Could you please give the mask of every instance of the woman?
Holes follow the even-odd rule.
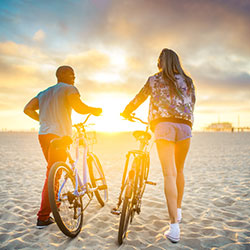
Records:
[[[140,106],[147,98],[150,94],[149,116],[148,118],[152,131],[154,131],[158,153],[162,168],[164,179],[164,189],[171,223],[169,230],[163,234],[171,241],[177,243],[180,239],[180,232],[179,223],[182,217],[181,212],[181,206],[184,190],[184,185],[185,181],[183,172],[184,164],[190,145],[191,132],[193,121],[193,115],[195,100],[195,90],[193,82],[191,78],[187,76],[181,66],[180,61],[176,53],[172,50],[164,48],[161,53],[158,60],[158,64],[159,72],[149,78],[144,86],[131,102],[127,106],[121,115],[128,118],[132,112]]]

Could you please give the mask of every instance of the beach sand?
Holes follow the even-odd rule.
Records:
[[[36,215],[39,208],[45,172],[46,165],[35,133],[15,133],[6,132],[0,134],[0,249],[86,249],[90,250],[107,249],[111,250],[118,249],[207,249],[250,249],[250,137],[250,133],[194,133],[190,152],[185,167],[186,184],[183,205],[183,220],[180,225],[181,231],[181,239],[179,243],[173,244],[163,237],[163,232],[168,229],[169,221],[163,189],[163,180],[159,161],[154,145],[151,152],[151,165],[149,180],[157,182],[156,186],[147,185],[142,203],[142,212],[134,218],[133,224],[129,226],[129,230],[127,238],[122,246],[118,246],[117,239],[119,217],[110,213],[111,209],[115,206],[119,192],[126,152],[130,149],[136,149],[136,143],[130,134],[98,135],[98,143],[94,148],[100,159],[106,175],[109,189],[109,201],[102,209],[94,198],[84,214],[84,219],[82,231],[75,239],[71,239],[64,235],[55,224],[41,230],[36,229]]]

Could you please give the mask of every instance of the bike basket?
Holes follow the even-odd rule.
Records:
[[[90,131],[86,132],[86,139],[89,145],[96,144],[97,143],[96,132],[97,131]]]

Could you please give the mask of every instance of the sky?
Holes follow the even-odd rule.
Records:
[[[82,101],[89,105],[103,108],[103,117],[93,118],[97,130],[109,131],[130,130],[135,128],[136,124],[122,120],[119,114],[145,83],[149,77],[157,72],[157,60],[162,48],[171,48],[179,55],[184,69],[192,78],[195,84],[197,100],[195,108],[194,130],[201,130],[212,122],[230,122],[235,126],[250,126],[250,1],[246,0],[136,0],[55,0],[51,1],[21,0],[0,0],[0,130],[29,130],[38,128],[38,123],[23,114],[24,105],[39,92],[56,83],[55,71],[61,65],[69,65],[74,68],[76,76],[76,86],[80,91]],[[148,100],[135,113],[146,121],[148,110]],[[72,118],[74,122],[82,121],[83,117],[73,113]]]

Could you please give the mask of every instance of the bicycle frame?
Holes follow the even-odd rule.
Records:
[[[88,169],[87,160],[88,154],[91,154],[88,147],[88,143],[86,139],[86,132],[84,126],[84,125],[90,116],[90,114],[89,114],[83,123],[81,123],[74,126],[77,128],[77,136],[75,140],[75,147],[76,145],[75,154],[76,158],[77,159],[73,160],[70,153],[68,149],[67,150],[67,157],[68,157],[71,168],[74,174],[75,180],[75,189],[73,194],[76,196],[82,196],[86,194],[86,193],[89,195],[90,201],[93,197],[92,193],[98,189],[98,187],[92,188],[89,187],[88,176]],[[83,146],[83,182],[81,179],[78,173],[77,166],[79,159],[79,155],[80,141]],[[59,189],[58,193],[58,197],[60,197],[61,191],[66,183],[67,182],[67,178],[66,178]],[[80,130],[80,126],[82,127],[82,131]]]
[[[138,168],[142,167],[142,175],[140,179],[139,188],[139,192],[137,192],[137,197],[139,200],[139,204],[147,183],[143,178],[146,170],[146,165],[149,164],[149,142],[150,138],[148,136],[148,139],[144,138],[139,139],[139,136],[137,139],[140,141],[139,150],[132,150],[127,153],[125,165],[123,173],[121,189],[120,194],[118,198],[118,202],[116,207],[113,211],[113,213],[117,213],[115,212],[120,210],[118,210],[122,202],[122,197],[125,187],[128,183],[129,186],[129,179],[134,179],[134,176],[139,174],[140,170]],[[135,194],[137,184],[133,186],[135,187],[127,188],[126,191],[125,196],[129,198],[131,198],[133,192]],[[129,120],[132,121],[137,120],[144,124],[148,125],[143,133],[147,134],[149,129],[148,123],[144,122],[140,119],[136,117],[132,116]],[[129,172],[130,173],[127,173],[130,160],[132,157],[130,156],[133,156],[133,164]],[[153,184],[154,186],[154,183],[150,182],[148,182],[148,184]],[[135,197],[133,197],[134,201]],[[134,136],[136,137],[135,133]],[[138,179],[137,177],[136,180]]]
[[[131,121],[137,120],[144,124],[146,124],[147,126],[145,131],[134,131],[133,135],[140,143],[138,150],[129,150],[126,156],[126,161],[123,173],[122,179],[122,183],[121,188],[116,207],[111,210],[111,213],[118,215],[120,215],[120,219],[118,233],[118,242],[120,246],[126,237],[127,232],[129,223],[132,223],[135,213],[139,214],[141,211],[141,203],[146,184],[157,185],[155,183],[148,181],[148,176],[150,164],[150,158],[148,146],[152,135],[148,132],[148,123],[142,121],[141,119],[137,118],[132,113],[131,117],[126,118]],[[120,212],[119,208],[122,203],[122,209]],[[132,165],[130,164],[130,160],[132,160]],[[129,165],[130,167],[128,172]]]

